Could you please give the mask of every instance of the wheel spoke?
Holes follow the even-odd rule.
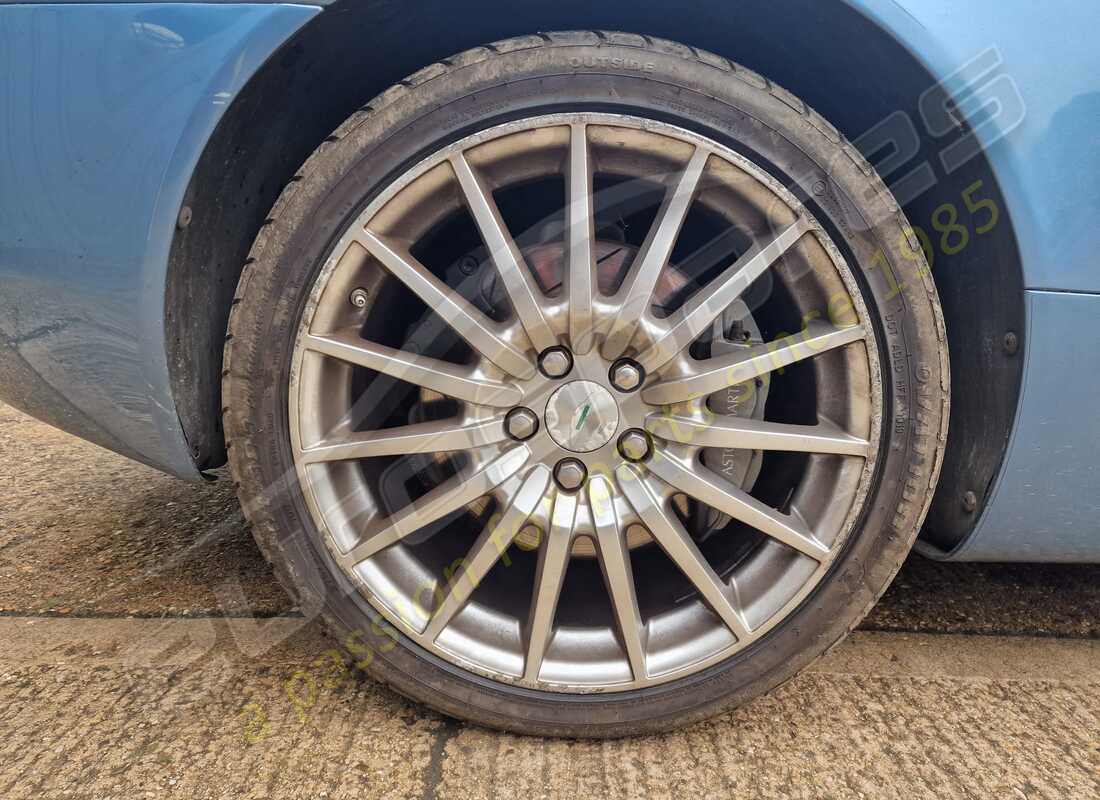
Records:
[[[466,604],[473,593],[519,533],[524,524],[534,512],[545,494],[551,475],[549,468],[539,464],[530,473],[512,499],[507,510],[496,525],[486,528],[475,543],[455,574],[448,591],[440,604],[435,610],[425,631],[425,636],[434,641]]]
[[[674,313],[667,322],[665,331],[637,360],[648,371],[652,372],[663,366],[676,355],[688,347],[735,301],[762,275],[807,233],[813,227],[808,217],[801,216],[767,245],[751,249]]]
[[[571,126],[570,149],[567,184],[568,188],[567,207],[568,251],[566,281],[568,291],[570,343],[575,353],[582,355],[587,354],[593,346],[595,321],[593,305],[597,285],[593,249],[594,235],[593,179],[591,161],[584,124],[578,123]]]
[[[321,335],[308,335],[303,344],[310,350],[388,375],[392,377],[439,393],[457,400],[494,407],[509,408],[519,404],[523,397],[522,391],[515,386],[477,377],[472,370],[442,361],[409,353],[364,340],[356,332]]]
[[[394,514],[371,523],[361,537],[358,544],[339,559],[346,568],[351,568],[404,538],[460,509],[490,492],[520,470],[529,460],[531,451],[525,446],[518,446],[508,451],[475,473],[461,472]]]
[[[616,297],[618,301],[618,308],[607,334],[602,350],[604,357],[611,360],[621,355],[632,339],[639,319],[648,309],[661,273],[671,256],[675,244],[692,203],[706,163],[710,154],[704,148],[697,148],[688,164],[678,178],[675,185],[667,191],[654,223]]]
[[[596,545],[600,564],[612,604],[619,632],[635,682],[647,679],[642,621],[636,594],[629,554],[624,533],[620,529],[614,506],[612,490],[608,480],[601,476],[589,481],[589,504],[596,535]]]
[[[762,532],[766,535],[820,562],[824,562],[829,556],[829,548],[815,538],[813,534],[797,516],[783,514],[756,499],[704,468],[692,468],[672,457],[664,455],[652,460],[648,465],[654,474],[679,491]]]
[[[750,634],[747,624],[731,599],[733,589],[722,582],[678,519],[670,512],[648,484],[638,469],[630,465],[621,465],[617,471],[619,484],[631,505],[657,543],[697,589],[705,602],[722,620],[738,640],[746,639]]]
[[[692,375],[659,383],[644,390],[642,399],[654,405],[671,405],[692,400],[745,382],[836,348],[848,345],[866,338],[866,331],[859,325],[841,328],[817,321],[810,323],[802,333],[764,345],[759,345],[700,362],[700,369]]]
[[[520,350],[501,335],[496,324],[464,298],[441,281],[413,257],[404,243],[391,238],[378,235],[368,230],[357,232],[356,241],[464,339],[473,348],[485,358],[512,375],[525,380],[533,376],[534,370],[531,360]]]
[[[326,441],[302,451],[301,456],[305,463],[312,463],[364,459],[372,457],[447,452],[473,449],[507,440],[508,436],[504,428],[504,417],[463,425],[456,420],[435,421],[378,430],[352,433],[335,441]]]
[[[476,223],[516,314],[535,349],[540,352],[559,344],[543,312],[545,298],[535,287],[532,274],[527,267],[523,256],[503,221],[490,189],[473,169],[464,156],[460,153],[451,157],[451,163],[470,211]]]
[[[670,442],[700,447],[812,453],[868,457],[872,448],[868,441],[849,434],[830,422],[824,421],[816,425],[796,425],[770,422],[748,418],[720,416],[707,420],[654,413],[647,418],[646,427],[649,432]]]
[[[529,616],[525,633],[526,649],[524,679],[531,682],[537,682],[546,649],[550,642],[555,614],[574,538],[574,529],[578,503],[576,495],[558,492],[555,497],[550,531],[540,549]]]

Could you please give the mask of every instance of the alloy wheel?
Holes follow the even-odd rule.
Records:
[[[670,124],[624,115],[577,113],[517,120],[470,135],[413,165],[373,198],[334,246],[304,310],[292,368],[288,409],[296,469],[310,512],[334,560],[376,609],[420,646],[453,664],[502,683],[565,693],[637,689],[693,674],[748,647],[791,613],[824,578],[862,511],[877,457],[882,400],[876,334],[845,256],[806,205],[762,167],[715,141]],[[534,195],[551,199],[533,222],[523,212]],[[412,302],[425,310],[411,321],[397,311]]]

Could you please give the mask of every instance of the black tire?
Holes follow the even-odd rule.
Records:
[[[780,685],[838,643],[866,614],[891,581],[911,547],[931,501],[946,440],[949,398],[949,375],[943,318],[932,279],[903,248],[908,225],[900,209],[868,163],[827,123],[787,91],[721,57],[669,42],[623,34],[572,32],[518,38],[471,50],[426,68],[376,98],[324,142],[282,194],[255,243],[236,292],[225,352],[224,421],[232,471],[258,543],[304,609],[319,609],[330,631],[367,664],[369,674],[405,695],[452,716],[520,733],[571,736],[615,736],[667,730],[742,704]],[[879,471],[862,520],[824,581],[795,612],[756,645],[695,676],[638,691],[588,696],[545,693],[494,683],[440,660],[395,631],[346,583],[317,534],[296,480],[291,456],[286,400],[292,348],[306,296],[336,237],[372,195],[409,164],[446,143],[490,124],[552,110],[620,109],[677,123],[752,156],[808,202],[852,256],[880,331],[885,407]],[[894,273],[874,266],[880,251]],[[373,654],[364,660],[364,629]]]

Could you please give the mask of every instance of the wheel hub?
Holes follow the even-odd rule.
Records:
[[[562,448],[577,453],[594,452],[607,444],[618,429],[620,414],[616,400],[606,388],[592,381],[578,380],[566,384],[555,391],[548,401],[545,414],[546,428],[552,439]]]

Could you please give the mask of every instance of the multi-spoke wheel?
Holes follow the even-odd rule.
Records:
[[[390,92],[346,124],[308,163],[276,207],[241,283],[227,351],[227,428],[234,468],[259,538],[307,607],[317,606],[359,662],[403,691],[453,714],[533,733],[613,734],[680,723],[769,689],[842,637],[883,590],[910,545],[930,498],[943,441],[947,396],[942,324],[923,258],[874,173],[828,126],[793,99],[713,56],[699,62],[672,44],[561,34],[462,55]]]

